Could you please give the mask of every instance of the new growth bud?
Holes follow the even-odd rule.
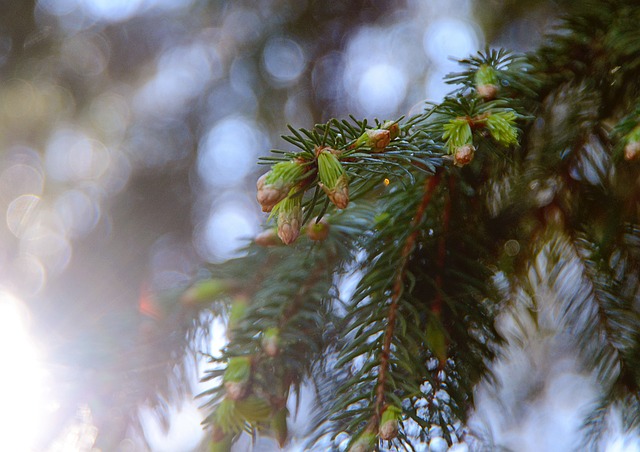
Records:
[[[485,100],[491,100],[496,97],[499,89],[497,73],[493,66],[482,64],[475,75],[475,85],[478,95]]]
[[[296,161],[289,161],[287,162],[281,162],[273,166],[271,170],[259,178],[257,182],[257,199],[262,208],[263,212],[271,212],[274,206],[287,197],[294,184],[299,181],[305,172],[303,165]]]
[[[318,241],[324,241],[328,236],[330,227],[324,218],[318,222],[315,220],[311,221],[307,226],[307,235],[311,240]]]
[[[320,186],[325,192],[333,204],[340,209],[345,209],[349,203],[348,180],[346,174],[344,174],[338,178],[334,187],[330,188],[323,184],[319,183]]]
[[[257,200],[260,204],[263,212],[270,212],[276,204],[286,197],[290,187],[282,181],[277,181],[270,184],[266,183],[268,178],[269,180],[274,172],[270,171],[259,178],[256,184],[257,190]]]
[[[498,86],[491,84],[486,84],[484,85],[478,85],[476,89],[479,96],[486,100],[490,100],[494,99],[497,95],[498,91]]]
[[[400,127],[398,122],[394,121],[385,121],[382,126],[382,129],[385,129],[389,131],[390,135],[390,140],[393,140],[399,137],[400,133]]]
[[[475,151],[475,147],[471,144],[467,144],[458,148],[457,148],[454,154],[454,165],[460,167],[465,166],[470,163],[473,159]]]
[[[358,138],[354,144],[354,147],[369,147],[373,153],[378,153],[383,152],[390,142],[391,138],[391,131],[384,128],[380,129],[368,129]]]
[[[630,161],[637,160],[640,156],[640,142],[636,141],[629,142],[625,145],[624,152],[624,156],[625,160]]]
[[[630,161],[638,160],[640,157],[640,125],[638,125],[627,135],[625,139],[626,143],[624,149],[624,156],[625,160]]]
[[[302,222],[302,217],[301,198],[298,196],[286,198],[278,204],[277,233],[283,243],[288,245],[292,243],[298,238]]]
[[[244,382],[226,382],[224,384],[227,396],[231,400],[239,400],[246,396],[248,392],[248,385]]]
[[[338,208],[343,209],[347,207],[349,201],[348,182],[348,178],[338,158],[327,148],[317,150],[318,171],[320,180],[319,185],[327,195],[331,201]]]
[[[268,356],[273,357],[277,356],[280,350],[279,346],[280,344],[280,340],[279,336],[281,331],[276,327],[272,327],[267,329],[264,333],[262,339],[261,344],[264,351]]]
[[[382,414],[379,430],[379,435],[382,440],[391,440],[397,437],[399,429],[399,424],[402,418],[402,410],[398,407],[394,405],[387,405]]]
[[[224,385],[228,399],[233,401],[242,399],[248,394],[250,377],[251,377],[251,357],[234,357],[230,359],[223,377]]]

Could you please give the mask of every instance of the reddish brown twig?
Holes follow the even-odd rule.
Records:
[[[420,225],[423,219],[426,210],[432,198],[434,192],[439,183],[441,177],[440,173],[437,173],[425,181],[424,194],[411,223],[411,232],[407,238],[402,250],[400,265],[395,275],[391,300],[387,317],[387,324],[384,335],[383,348],[380,355],[380,361],[376,391],[376,396],[375,413],[371,423],[378,425],[385,401],[385,388],[390,355],[391,345],[394,333],[399,302],[404,286],[404,279],[407,262],[414,248]]]

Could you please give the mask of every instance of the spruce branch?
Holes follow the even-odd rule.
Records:
[[[414,248],[418,232],[418,228],[422,221],[426,210],[430,202],[434,192],[440,182],[441,176],[439,172],[425,181],[424,194],[411,223],[411,232],[405,241],[403,245],[398,268],[393,281],[393,286],[391,300],[389,306],[387,318],[387,325],[385,329],[383,347],[380,354],[377,386],[376,391],[376,405],[374,418],[371,423],[377,426],[380,418],[385,401],[385,390],[387,371],[389,364],[389,358],[391,351],[391,346],[396,324],[396,320],[398,305],[404,289],[405,279],[405,272],[408,260]]]
[[[611,0],[597,4],[598,12],[565,19],[565,30],[535,54],[523,56],[490,49],[462,61],[463,71],[448,77],[458,88],[439,104],[429,104],[423,113],[394,121],[334,119],[309,129],[294,129],[283,139],[297,148],[296,152],[276,150],[262,161],[272,167],[259,185],[263,208],[279,218],[280,244],[274,243],[274,229],[271,225],[253,242],[245,259],[222,267],[220,279],[232,280],[243,272],[257,275],[243,290],[248,300],[231,329],[233,333],[221,362],[250,356],[250,374],[232,407],[227,434],[237,435],[238,425],[255,432],[266,428],[263,420],[248,420],[243,402],[260,409],[260,398],[269,406],[270,429],[281,444],[286,439],[287,399],[308,378],[321,375],[316,431],[334,444],[347,433],[342,449],[373,450],[384,444],[407,449],[430,438],[433,425],[451,445],[474,404],[474,386],[483,379],[491,380],[490,363],[500,351],[502,340],[496,329],[496,319],[510,294],[534,294],[546,284],[562,296],[563,328],[576,333],[576,349],[606,389],[601,405],[588,421],[597,425],[612,406],[624,406],[629,426],[637,426],[640,408],[632,404],[639,392],[640,323],[637,306],[640,280],[635,272],[640,264],[638,163],[640,66],[624,46],[640,49],[633,26],[639,13],[629,9],[630,0]],[[347,300],[338,296],[341,278],[357,278],[355,293]],[[230,399],[228,388],[220,387],[208,393],[212,409]],[[544,253],[550,280],[529,280]],[[212,379],[224,380],[224,366],[209,373]],[[624,95],[630,101],[614,102],[615,95]],[[214,304],[226,297],[216,293]],[[225,296],[233,299],[233,285]]]

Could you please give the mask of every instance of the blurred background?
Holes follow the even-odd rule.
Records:
[[[255,201],[255,180],[263,171],[255,162],[272,148],[289,148],[279,137],[288,125],[309,128],[334,116],[391,119],[422,110],[424,100],[439,101],[450,89],[441,78],[457,68],[455,61],[492,45],[523,51],[534,49],[560,13],[563,1],[471,0],[253,0],[23,0],[0,3],[0,211],[6,220],[0,223],[0,345],[3,367],[0,377],[0,450],[194,451],[204,442],[200,413],[190,394],[198,391],[198,355],[183,352],[195,343],[221,347],[223,325],[214,322],[209,337],[187,334],[196,324],[211,325],[207,318],[194,318],[171,294],[193,280],[203,262],[223,262],[259,230],[265,219]],[[479,390],[480,405],[471,425],[479,434],[507,447],[517,447],[546,431],[561,442],[546,447],[518,450],[562,450],[580,424],[575,414],[596,390],[551,336],[539,354],[514,351],[511,362],[501,364],[518,385],[497,394]],[[293,427],[294,436],[304,437],[304,421]],[[578,384],[567,396],[565,376]],[[295,439],[288,450],[303,450]],[[266,441],[256,451],[276,447]],[[446,450],[446,446],[434,443],[431,450]],[[517,413],[503,407],[519,406]]]

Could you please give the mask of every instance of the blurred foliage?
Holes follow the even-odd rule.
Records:
[[[244,168],[237,180],[217,186],[201,168],[206,138],[216,124],[240,124],[257,144],[249,152],[249,161],[284,128],[282,118],[313,123],[345,110],[347,97],[339,77],[344,68],[343,53],[351,35],[365,25],[387,20],[407,6],[401,1],[236,1],[134,2],[122,4],[46,0],[3,3],[0,7],[1,143],[0,181],[2,207],[8,222],[0,228],[3,287],[24,299],[32,310],[34,326],[52,369],[57,401],[61,404],[48,436],[55,437],[74,418],[79,406],[88,405],[99,432],[96,445],[106,450],[114,449],[138,422],[137,410],[140,405],[150,405],[165,423],[169,405],[190,391],[183,352],[206,339],[194,337],[210,319],[180,304],[178,292],[193,279],[203,258],[211,257],[203,243],[208,218],[224,196],[243,192],[246,182],[253,183],[255,173]],[[232,159],[241,153],[228,143],[223,150]],[[294,73],[285,71],[291,64],[299,69]],[[271,48],[275,63],[266,60]]]
[[[488,0],[480,2],[474,2],[474,17],[482,27],[488,42],[508,47],[514,50],[529,50],[540,43],[545,32],[553,25],[557,24],[558,18],[574,0],[537,0],[525,3],[514,0]]]

